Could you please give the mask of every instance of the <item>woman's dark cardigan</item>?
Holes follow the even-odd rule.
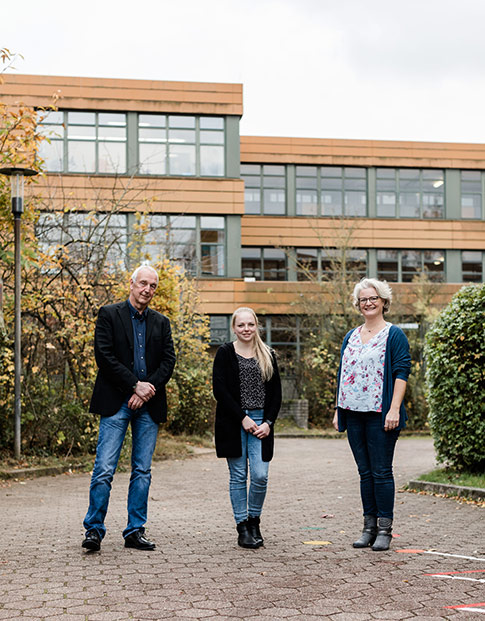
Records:
[[[236,458],[242,456],[241,435],[241,424],[246,414],[241,405],[239,366],[233,343],[226,343],[219,347],[214,360],[213,371],[213,392],[216,400],[215,439],[217,457]],[[281,383],[276,359],[274,353],[272,354],[274,371],[270,380],[264,383],[265,389],[264,420],[275,422],[280,409],[282,396],[281,391]],[[271,423],[269,435],[261,441],[263,461],[272,461],[274,446],[274,429]]]
[[[386,416],[389,410],[392,401],[396,379],[400,379],[407,382],[411,366],[411,361],[408,341],[403,331],[395,325],[391,325],[386,345],[384,365],[382,409],[381,416],[382,428],[384,428]],[[341,349],[340,364],[338,372],[337,396],[339,393],[342,361],[344,353],[351,336],[355,329],[351,329],[347,334],[344,339]],[[346,411],[338,407],[338,428],[341,432],[345,431],[347,427],[346,416]],[[403,429],[406,425],[407,415],[403,401],[400,406],[400,420],[397,429]]]

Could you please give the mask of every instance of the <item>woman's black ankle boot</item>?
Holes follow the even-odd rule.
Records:
[[[248,525],[248,520],[237,524],[236,527],[239,534],[238,539],[238,545],[242,547],[247,548],[253,549],[258,548],[260,544],[257,543],[250,531]]]
[[[389,549],[390,544],[392,537],[392,526],[393,520],[389,518],[378,517],[377,535],[376,540],[372,546],[372,550],[377,551],[385,551]]]
[[[364,548],[372,545],[375,541],[377,534],[377,516],[364,515],[364,525],[361,537],[353,543],[353,548]]]
[[[260,529],[260,517],[256,516],[252,517],[250,515],[247,522],[248,524],[248,529],[250,533],[253,537],[259,546],[263,546],[264,542]]]

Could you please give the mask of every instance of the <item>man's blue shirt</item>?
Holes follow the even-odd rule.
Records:
[[[142,313],[138,312],[128,300],[128,304],[133,328],[134,340],[134,365],[133,372],[138,379],[145,382],[147,378],[146,353],[146,322],[147,312],[146,308]]]

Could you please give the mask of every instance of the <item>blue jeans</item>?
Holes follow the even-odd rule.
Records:
[[[129,424],[132,430],[132,447],[131,464],[132,468],[128,494],[128,524],[122,535],[126,537],[137,530],[144,532],[144,525],[147,519],[147,510],[148,496],[151,479],[151,461],[157,438],[158,424],[154,422],[145,408],[138,410],[130,410],[126,400],[115,415],[101,417],[96,455],[91,481],[89,499],[89,506],[83,525],[86,531],[96,530],[103,539],[106,532],[104,522],[108,507],[112,481],[118,462],[122,446]]]
[[[399,435],[399,430],[384,431],[382,424],[382,414],[375,412],[360,412],[346,411],[347,427],[347,436],[360,476],[360,489],[364,515],[383,517],[393,519],[395,488],[392,464],[395,446]]]
[[[237,458],[227,458],[228,467],[230,473],[229,492],[235,520],[237,524],[246,520],[248,516],[255,517],[260,516],[266,494],[269,468],[269,462],[262,461],[262,453],[261,440],[245,431],[241,424],[241,433],[242,455]],[[260,410],[246,410],[246,414],[259,425],[263,422],[264,411]],[[248,475],[248,462],[250,475],[249,496],[247,487]]]

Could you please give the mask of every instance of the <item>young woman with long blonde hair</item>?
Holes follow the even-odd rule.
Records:
[[[233,314],[230,324],[237,340],[222,345],[216,353],[213,370],[213,391],[217,402],[215,426],[215,439],[217,456],[226,458],[230,475],[229,491],[238,535],[238,545],[247,548],[257,548],[264,544],[259,524],[267,487],[269,464],[273,456],[274,440],[273,427],[281,405],[281,383],[275,353],[260,339],[258,318],[252,308],[240,307]],[[248,491],[248,465],[250,480]]]

